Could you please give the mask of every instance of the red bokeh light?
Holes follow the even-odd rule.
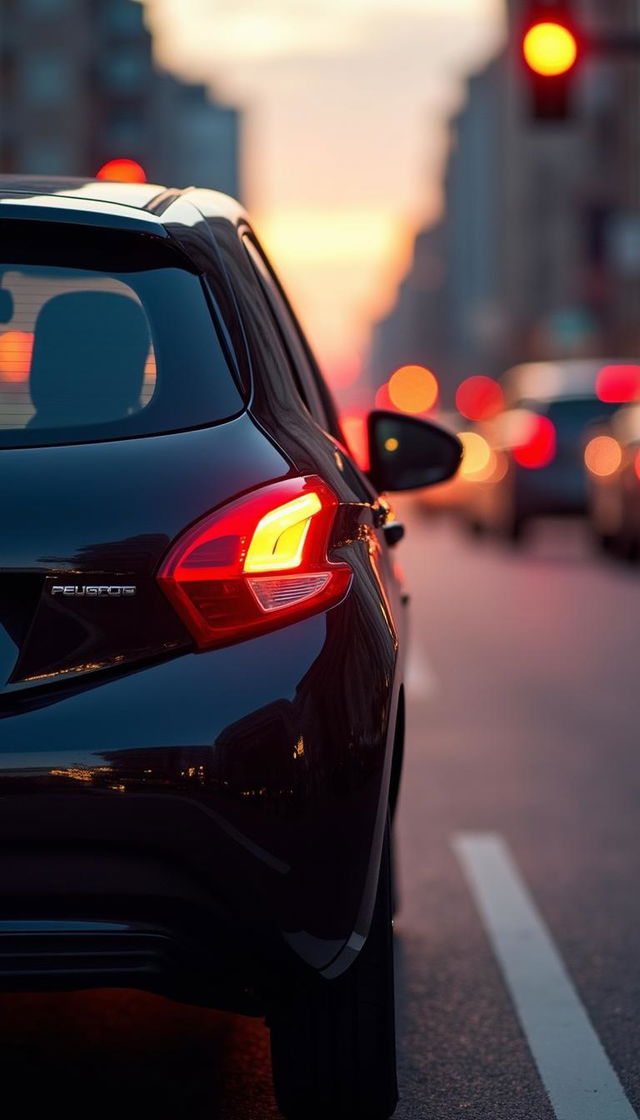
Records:
[[[111,181],[131,183],[146,183],[147,180],[145,172],[141,165],[132,159],[124,158],[108,160],[100,169],[97,173],[96,178],[105,181]]]
[[[525,441],[512,448],[513,457],[520,466],[531,469],[539,469],[549,465],[555,456],[556,446],[556,434],[554,425],[548,417],[534,414],[532,412]]]
[[[375,398],[375,407],[379,409],[397,411],[389,395],[388,383],[385,383],[377,390]]]
[[[359,413],[349,413],[341,416],[341,425],[347,446],[361,470],[365,471],[369,470],[369,452],[366,416]]]
[[[341,361],[329,366],[327,370],[327,375],[329,383],[334,390],[344,389],[349,387],[356,383],[362,372],[362,361],[358,355],[352,355],[345,358]]]
[[[596,379],[596,392],[599,399],[607,403],[624,403],[640,398],[640,365],[632,364],[612,364],[603,367],[599,372]]]
[[[486,376],[476,375],[465,379],[458,387],[456,394],[456,408],[461,415],[470,420],[477,421],[489,419],[497,414],[504,407],[504,398],[502,389],[498,382]]]

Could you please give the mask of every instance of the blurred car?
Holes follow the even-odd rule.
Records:
[[[617,405],[601,401],[594,393],[586,395],[563,395],[520,400],[514,407],[505,409],[492,419],[474,426],[475,452],[479,468],[468,478],[463,516],[470,529],[476,533],[490,532],[514,543],[520,542],[530,521],[538,517],[580,515],[586,513],[587,489],[584,462],[585,433],[590,425],[614,411]]]
[[[447,430],[453,433],[460,439],[463,446],[463,456],[460,467],[454,476],[438,485],[418,491],[415,500],[421,512],[427,514],[451,513],[458,510],[465,503],[466,485],[466,476],[464,463],[465,457],[465,439],[467,435],[463,430],[467,422],[456,412],[447,411],[434,414],[433,419]]]
[[[588,485],[588,517],[594,540],[601,549],[630,560],[638,560],[640,556],[640,402],[618,409],[609,419],[590,430],[584,454]]]
[[[406,600],[389,550],[402,534],[380,492],[435,483],[456,470],[459,442],[433,425],[379,410],[368,417],[370,470],[361,472],[345,448],[331,399],[292,311],[240,205],[215,192],[69,180],[50,184],[7,177],[0,180],[0,414],[2,546],[0,560],[0,836],[0,988],[142,987],[185,1001],[269,1017],[276,1097],[289,1118],[387,1118],[396,1102],[389,826],[396,805],[402,756]]]

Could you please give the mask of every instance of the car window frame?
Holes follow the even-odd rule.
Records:
[[[320,388],[321,375],[314,362],[307,341],[283,290],[276,276],[250,227],[244,225],[239,231],[241,242],[264,293],[290,363],[292,373],[302,399],[310,413],[322,429],[336,438],[341,438],[334,408],[326,404],[327,391]]]
[[[335,450],[349,466],[354,486],[366,501],[375,499],[377,494],[368,477],[354,459],[341,428],[337,411],[329,390],[316,362],[308,342],[283,289],[276,275],[250,226],[243,222],[238,231],[241,243],[269,307],[273,321],[288,359],[292,378],[306,409],[331,442]]]

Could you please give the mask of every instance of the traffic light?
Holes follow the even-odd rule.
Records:
[[[526,65],[530,99],[530,112],[533,119],[540,121],[561,121],[569,119],[572,114],[572,96],[575,67],[580,55],[580,44],[570,10],[567,5],[553,2],[547,4],[539,3],[530,8],[523,29],[521,41],[522,56]]]

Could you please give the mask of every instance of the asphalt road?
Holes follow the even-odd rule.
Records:
[[[593,557],[579,526],[543,526],[522,554],[467,541],[446,520],[426,520],[409,504],[401,509],[409,534],[399,550],[413,596],[413,640],[408,678],[409,708],[406,768],[397,832],[402,905],[396,924],[397,939],[401,1101],[397,1120],[554,1120],[627,1120],[640,1112],[640,676],[639,669],[640,575]],[[259,1022],[169,1004],[153,997],[118,992],[39,996],[7,996],[0,998],[0,1075],[5,1101],[17,1094],[21,1116],[39,1116],[59,1103],[67,1117],[119,1116],[221,1120],[261,1120],[278,1116],[270,1090],[267,1032]]]

